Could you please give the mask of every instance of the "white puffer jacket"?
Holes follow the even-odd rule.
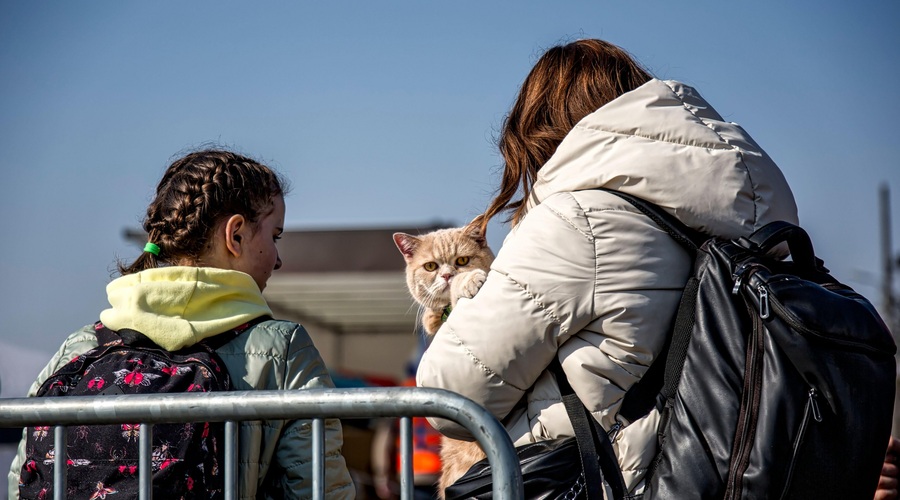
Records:
[[[417,371],[418,386],[452,389],[486,407],[504,423],[516,445],[573,434],[557,388],[546,368],[557,355],[576,394],[606,429],[611,429],[625,391],[642,376],[662,347],[691,267],[687,253],[663,231],[621,198],[594,188],[605,187],[629,193],[660,205],[686,224],[703,232],[730,238],[746,235],[775,219],[798,223],[794,198],[780,170],[740,126],[726,121],[692,88],[679,82],[653,80],[605,105],[579,122],[540,171],[525,216],[507,237],[480,292],[471,300],[461,300],[426,352]],[[656,411],[618,432],[614,443],[629,491],[642,492],[642,477],[656,448]],[[465,429],[443,419],[431,422],[450,437],[467,438]]]

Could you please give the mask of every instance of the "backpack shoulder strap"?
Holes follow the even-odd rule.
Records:
[[[114,343],[118,343],[122,341],[122,338],[113,331],[108,328],[99,321],[94,323],[94,330],[99,346],[102,346]]]
[[[630,423],[636,421],[649,413],[658,403],[673,395],[677,386],[694,323],[694,311],[699,283],[692,275],[686,285],[680,301],[672,331],[667,337],[661,352],[651,364],[647,371],[626,393],[618,414]],[[621,197],[651,219],[689,252],[691,256],[696,256],[701,246],[709,237],[687,226],[657,205],[632,195],[603,188],[599,189]]]
[[[95,327],[95,331],[98,338],[98,342],[102,345],[121,339],[122,343],[131,347],[139,348],[162,349],[144,334],[136,330],[130,329],[121,329],[117,331],[112,331],[105,326],[98,322],[99,327]],[[251,327],[264,321],[272,319],[269,315],[264,315],[253,319],[235,328],[202,340],[195,345],[199,346],[208,351],[214,351],[221,347]]]
[[[263,315],[247,322],[231,330],[203,340],[199,343],[214,351],[223,346],[250,328],[262,322],[273,319],[267,315]]]
[[[612,444],[607,433],[593,417],[577,396],[569,383],[557,356],[555,356],[548,368],[553,374],[558,385],[567,414],[572,424],[580,457],[580,463],[585,481],[585,495],[588,500],[603,500],[604,496],[602,485],[605,481],[611,488],[614,500],[624,499],[627,492]]]
[[[698,231],[689,227],[667,212],[657,205],[638,197],[625,193],[605,188],[597,188],[600,190],[616,195],[628,202],[652,220],[688,251],[692,256],[696,254],[703,242],[709,238],[709,237]]]

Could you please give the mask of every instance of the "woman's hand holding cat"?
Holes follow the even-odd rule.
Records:
[[[487,274],[484,270],[478,269],[473,270],[460,273],[453,278],[450,283],[451,293],[451,307],[455,307],[459,298],[472,298],[479,290],[487,278]]]

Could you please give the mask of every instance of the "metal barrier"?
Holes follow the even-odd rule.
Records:
[[[21,427],[39,425],[55,426],[54,438],[57,450],[65,447],[67,426],[141,422],[139,474],[141,500],[151,498],[152,492],[150,468],[152,424],[206,421],[224,421],[226,430],[225,443],[225,499],[231,500],[237,497],[237,433],[239,421],[279,419],[312,419],[313,499],[324,499],[324,418],[401,417],[401,494],[403,499],[413,499],[411,416],[446,418],[464,426],[482,446],[492,466],[493,494],[496,499],[520,499],[524,497],[521,472],[515,450],[505,429],[487,410],[461,395],[441,389],[399,387],[394,388],[341,389],[322,389],[298,391],[238,391],[234,392],[130,395],[89,397],[0,399],[0,427]],[[54,499],[65,499],[65,488],[56,487],[66,482],[65,453],[56,453],[54,459]]]

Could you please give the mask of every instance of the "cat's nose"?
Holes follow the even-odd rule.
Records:
[[[453,274],[447,273],[441,275],[443,279],[447,282],[449,282]]]

